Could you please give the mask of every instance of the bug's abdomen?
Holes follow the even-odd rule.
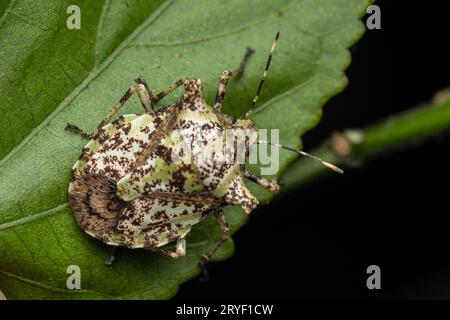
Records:
[[[115,181],[102,175],[87,174],[82,176],[77,176],[71,183],[69,191],[69,203],[80,226],[88,233],[95,237],[103,239],[106,234],[110,234],[117,226],[119,213],[123,210],[126,204],[116,195],[116,185]]]

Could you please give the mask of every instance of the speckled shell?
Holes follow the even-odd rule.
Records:
[[[200,221],[209,213],[228,204],[239,205],[249,214],[258,204],[256,199],[245,186],[243,180],[242,166],[238,164],[197,163],[187,164],[173,163],[171,154],[180,142],[179,129],[183,129],[184,139],[188,138],[193,153],[197,152],[199,148],[213,140],[210,135],[217,134],[232,126],[228,119],[211,107],[203,100],[200,80],[192,80],[189,84],[185,84],[185,92],[179,102],[161,109],[151,114],[138,115],[134,114],[122,116],[99,130],[97,138],[90,140],[84,148],[78,161],[73,165],[72,178],[69,188],[69,200],[79,224],[89,234],[111,245],[121,245],[133,248],[148,247],[159,247],[186,236],[193,226]],[[206,133],[199,136],[198,132]]]

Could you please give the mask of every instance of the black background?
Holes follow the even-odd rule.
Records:
[[[333,175],[306,188],[277,199],[255,211],[247,224],[235,234],[236,253],[230,260],[209,265],[210,281],[204,284],[195,279],[181,286],[177,299],[263,298],[278,299],[321,298],[341,299],[350,298],[450,298],[450,225],[448,221],[448,180],[450,139],[442,135],[422,146],[393,153],[367,163],[363,168],[348,170],[344,176]],[[436,91],[450,85],[450,57],[448,48],[450,11],[440,6],[444,1],[415,2],[403,1],[378,1],[382,16],[382,30],[369,30],[352,49],[352,63],[346,73],[349,79],[349,86],[325,105],[322,122],[304,137],[305,149],[311,150],[334,130],[365,126],[390,115],[430,100]],[[366,287],[366,268],[373,263],[381,267],[381,290],[369,291]]]

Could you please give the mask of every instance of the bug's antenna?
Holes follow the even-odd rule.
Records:
[[[278,43],[279,35],[280,37],[280,32],[277,32],[274,40],[269,54],[264,72],[261,79],[255,96],[250,106],[250,108],[244,116],[244,118],[248,118],[250,115],[255,106],[262,88],[269,69],[271,62],[273,53]]]
[[[271,145],[291,151],[307,157],[309,158],[317,161],[336,172],[343,174],[344,172],[343,170],[336,166],[319,158],[319,157],[315,156],[301,150],[300,150],[286,146],[280,144],[272,143],[271,142],[266,140],[261,140],[263,141],[257,141],[258,144],[266,144]]]

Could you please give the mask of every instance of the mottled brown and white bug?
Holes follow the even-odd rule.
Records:
[[[161,93],[154,95],[143,78],[139,77],[92,133],[86,133],[73,124],[68,124],[67,128],[90,140],[82,150],[82,154],[72,169],[72,178],[69,188],[69,200],[78,223],[88,234],[111,246],[125,246],[131,248],[145,248],[175,258],[185,255],[186,244],[185,239],[191,228],[209,214],[213,212],[224,236],[203,256],[201,261],[206,262],[229,236],[229,226],[221,209],[227,205],[238,205],[248,214],[258,205],[258,201],[244,184],[244,178],[250,179],[270,191],[276,193],[279,189],[278,183],[257,176],[246,169],[243,163],[219,163],[212,161],[197,163],[177,163],[173,161],[173,152],[182,139],[187,140],[192,152],[196,154],[203,145],[211,144],[214,136],[228,129],[251,133],[246,139],[245,152],[255,143],[271,144],[269,141],[258,141],[258,130],[250,116],[264,82],[279,36],[277,32],[268,58],[265,70],[249,111],[239,119],[220,113],[229,79],[241,75],[253,50],[248,48],[238,70],[222,72],[214,106],[209,106],[203,99],[200,79],[182,78]],[[143,115],[129,114],[110,121],[133,93],[137,93],[145,111]],[[152,105],[180,86],[184,86],[184,93],[178,102],[155,111]],[[161,248],[170,242],[176,242],[176,252]],[[277,146],[312,157],[302,151],[278,145]],[[315,158],[334,170],[341,171],[334,166]],[[198,132],[209,133],[198,136]],[[112,263],[112,258],[106,262]]]

